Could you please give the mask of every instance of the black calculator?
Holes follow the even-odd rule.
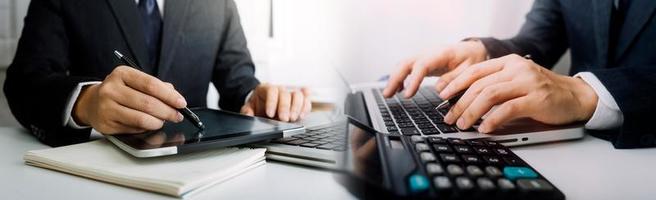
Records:
[[[556,200],[565,199],[564,194],[550,182],[533,168],[506,147],[494,141],[476,140],[466,140],[451,138],[392,135],[379,133],[353,119],[349,119],[346,134],[347,148],[341,160],[340,172],[336,176],[338,181],[357,197],[365,199],[521,199]]]

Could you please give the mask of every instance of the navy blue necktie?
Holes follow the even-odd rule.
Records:
[[[608,62],[611,66],[615,64],[613,59],[617,50],[619,38],[620,36],[630,2],[629,0],[615,0],[611,13],[611,18],[609,36]]]
[[[138,9],[142,18],[143,26],[149,59],[150,66],[147,66],[155,72],[158,64],[160,48],[161,47],[162,21],[158,6],[156,0],[140,0],[138,4]]]

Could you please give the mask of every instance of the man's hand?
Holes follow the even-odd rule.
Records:
[[[464,129],[471,127],[475,122],[491,110],[493,106],[498,105],[496,109],[489,113],[478,128],[480,133],[488,133],[494,130],[504,123],[517,118],[528,117],[547,124],[563,124],[587,120],[592,116],[596,107],[598,97],[592,88],[581,79],[557,74],[536,64],[532,61],[516,55],[510,55],[470,66],[448,83],[438,96],[444,99],[448,99],[465,89],[467,90],[445,117],[444,121],[451,124],[455,123],[459,128]]]
[[[448,82],[457,76],[465,69],[471,65],[485,60],[487,56],[487,52],[481,41],[464,41],[448,47],[435,54],[414,58],[402,63],[399,68],[398,72],[392,75],[383,93],[384,96],[389,98],[404,87],[404,81],[409,80],[404,96],[407,98],[414,96],[425,76],[441,76],[436,85],[438,91],[442,90]]]
[[[287,91],[285,87],[266,84],[259,84],[253,91],[252,95],[249,100],[241,109],[241,113],[252,116],[254,115],[276,119],[282,121],[295,121],[304,118],[304,116],[310,112],[312,107],[309,97],[309,91],[305,88],[303,88],[299,91]]]
[[[165,83],[154,77],[132,68],[125,66],[117,66],[105,79],[101,84],[87,87],[83,89],[76,102],[73,111],[73,117],[76,122],[86,125],[89,125],[98,131],[104,134],[131,133],[138,133],[147,130],[156,130],[163,126],[164,121],[181,122],[184,117],[174,108],[181,108],[185,107],[187,103],[182,95],[178,93],[170,83]]]

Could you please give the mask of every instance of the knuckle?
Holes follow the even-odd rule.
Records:
[[[468,68],[470,77],[478,77],[482,76],[483,72],[483,69],[479,66],[473,66],[473,67]]]
[[[511,104],[507,104],[506,109],[506,113],[508,114],[512,114],[517,112],[518,110],[519,112],[519,104],[515,103],[509,103]]]
[[[113,89],[112,91],[111,87],[107,84],[101,84],[98,88],[98,95],[101,97],[107,97],[112,96]]]
[[[148,112],[148,113],[154,111],[155,109],[155,102],[152,100],[148,98],[143,98],[140,103],[139,105],[143,111]]]
[[[458,114],[456,113],[462,113],[464,110],[464,105],[461,103],[457,103],[452,107],[451,112]]]
[[[465,111],[462,115],[462,118],[466,119],[466,121],[471,122],[475,120],[475,118],[474,113],[469,111]]]
[[[158,81],[152,78],[148,79],[146,79],[144,83],[145,85],[145,89],[147,93],[152,93],[150,94],[157,92],[159,88],[157,83]]]
[[[484,98],[488,100],[493,101],[499,100],[499,89],[495,87],[487,87],[482,90],[481,95]]]

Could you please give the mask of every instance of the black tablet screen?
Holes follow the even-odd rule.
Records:
[[[136,149],[152,149],[164,147],[175,146],[183,144],[197,143],[225,138],[244,136],[255,136],[259,134],[269,134],[291,128],[296,127],[297,125],[279,122],[267,119],[250,117],[223,111],[207,109],[195,109],[194,111],[199,117],[206,127],[203,131],[197,128],[187,119],[179,123],[166,122],[161,130],[151,131],[138,134],[129,134],[117,135],[116,138],[128,145]]]

